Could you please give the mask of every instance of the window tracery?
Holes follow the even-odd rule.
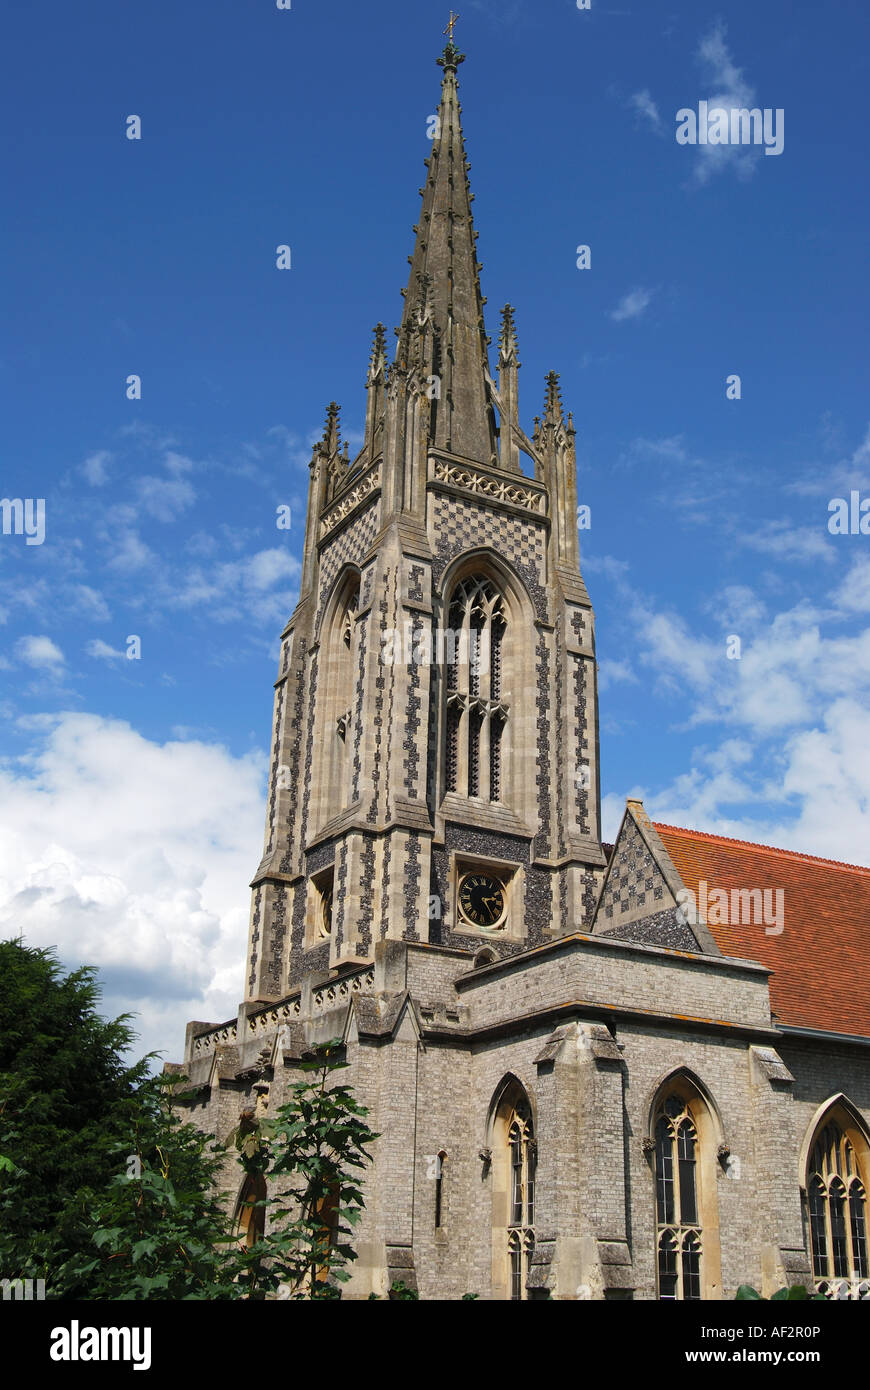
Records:
[[[654,1129],[657,1233],[658,1295],[661,1300],[701,1300],[702,1235],[697,1178],[698,1148],[697,1128],[686,1098],[675,1093],[668,1096],[659,1108]]]
[[[822,1292],[838,1295],[837,1281],[846,1281],[854,1287],[870,1279],[867,1246],[867,1209],[866,1188],[860,1168],[853,1136],[834,1119],[829,1119],[817,1136],[811,1152],[807,1177],[807,1195],[813,1274]],[[869,1284],[864,1295],[870,1294]]]
[[[502,697],[504,639],[507,623],[503,598],[495,584],[486,575],[476,574],[461,580],[454,590],[449,607],[445,682],[446,702],[444,776],[446,791],[498,803],[502,794],[502,768],[503,732],[509,710]]]

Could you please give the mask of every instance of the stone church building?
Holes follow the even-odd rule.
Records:
[[[724,1299],[747,1281],[769,1294],[785,1283],[814,1281],[833,1297],[868,1297],[867,1195],[870,1173],[870,870],[654,823],[630,800],[614,846],[602,844],[594,614],[580,568],[574,426],[552,372],[530,434],[519,423],[517,337],[512,308],[505,307],[492,375],[457,85],[461,55],[451,38],[439,59],[444,78],[394,357],[378,324],[369,362],[364,446],[350,459],[334,403],[313,453],[299,602],[280,639],[264,854],[254,877],[244,1003],[230,1022],[189,1024],[184,1065],[194,1121],[223,1140],[248,1107],[278,1108],[312,1044],[342,1037],[352,1084],[377,1132],[348,1298],[382,1294],[399,1278],[427,1299]],[[251,1193],[234,1189],[226,1194],[243,1220]]]

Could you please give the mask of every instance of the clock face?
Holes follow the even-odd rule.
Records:
[[[489,928],[501,926],[506,915],[507,903],[503,884],[492,876],[484,873],[469,873],[462,878],[459,891],[459,906],[462,917],[474,926]]]
[[[331,935],[332,925],[333,888],[330,886],[322,891],[322,900],[321,904],[322,910],[321,918],[322,932],[325,935]]]

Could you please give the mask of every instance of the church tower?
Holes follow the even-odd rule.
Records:
[[[284,1105],[317,1045],[338,1039],[351,1086],[375,1133],[347,1298],[388,1297],[398,1283],[427,1299],[730,1299],[748,1278],[768,1296],[787,1283],[813,1281],[830,1297],[868,1298],[865,1198],[870,1170],[867,991],[854,988],[865,953],[870,871],[656,823],[631,799],[611,850],[601,845],[594,617],[579,567],[574,426],[552,372],[531,434],[519,423],[517,331],[512,306],[505,306],[492,375],[456,79],[461,61],[450,24],[439,105],[394,356],[378,323],[369,360],[364,444],[350,460],[334,401],[312,457],[299,602],[281,637],[264,853],[254,879],[245,997],[235,1019],[188,1024],[181,1096],[196,1124],[226,1145],[240,1124]],[[219,1182],[238,1232],[252,1242],[272,1218],[256,1207],[265,1192],[229,1155]],[[750,922],[723,924],[708,902],[730,897],[732,912],[788,885],[788,920],[772,935]],[[851,1248],[846,1245],[844,1173],[850,1181]]]
[[[517,332],[510,304],[502,312],[496,375],[491,374],[457,76],[463,58],[451,37],[438,60],[444,75],[393,360],[382,323],[376,326],[368,370],[365,439],[359,454],[350,460],[334,401],[312,458],[299,602],[282,635],[275,703],[264,853],[254,880],[245,998],[250,1005],[279,1000],[304,981],[372,961],[378,941],[405,940],[496,959],[589,927],[602,875],[594,618],[579,564],[574,423],[563,411],[558,376],[550,372],[531,436],[519,424]]]

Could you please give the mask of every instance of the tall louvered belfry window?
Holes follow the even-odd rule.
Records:
[[[454,590],[450,603],[443,661],[445,670],[446,710],[445,790],[490,802],[502,801],[504,731],[509,711],[502,698],[504,637],[506,625],[503,597],[488,576],[476,575],[461,580]]]
[[[844,1281],[856,1286],[869,1279],[867,1243],[867,1206],[866,1189],[852,1138],[833,1120],[829,1120],[819,1134],[812,1150],[807,1178],[807,1195],[814,1276],[826,1293],[840,1294],[835,1282]],[[862,1296],[870,1296],[869,1283]]]

